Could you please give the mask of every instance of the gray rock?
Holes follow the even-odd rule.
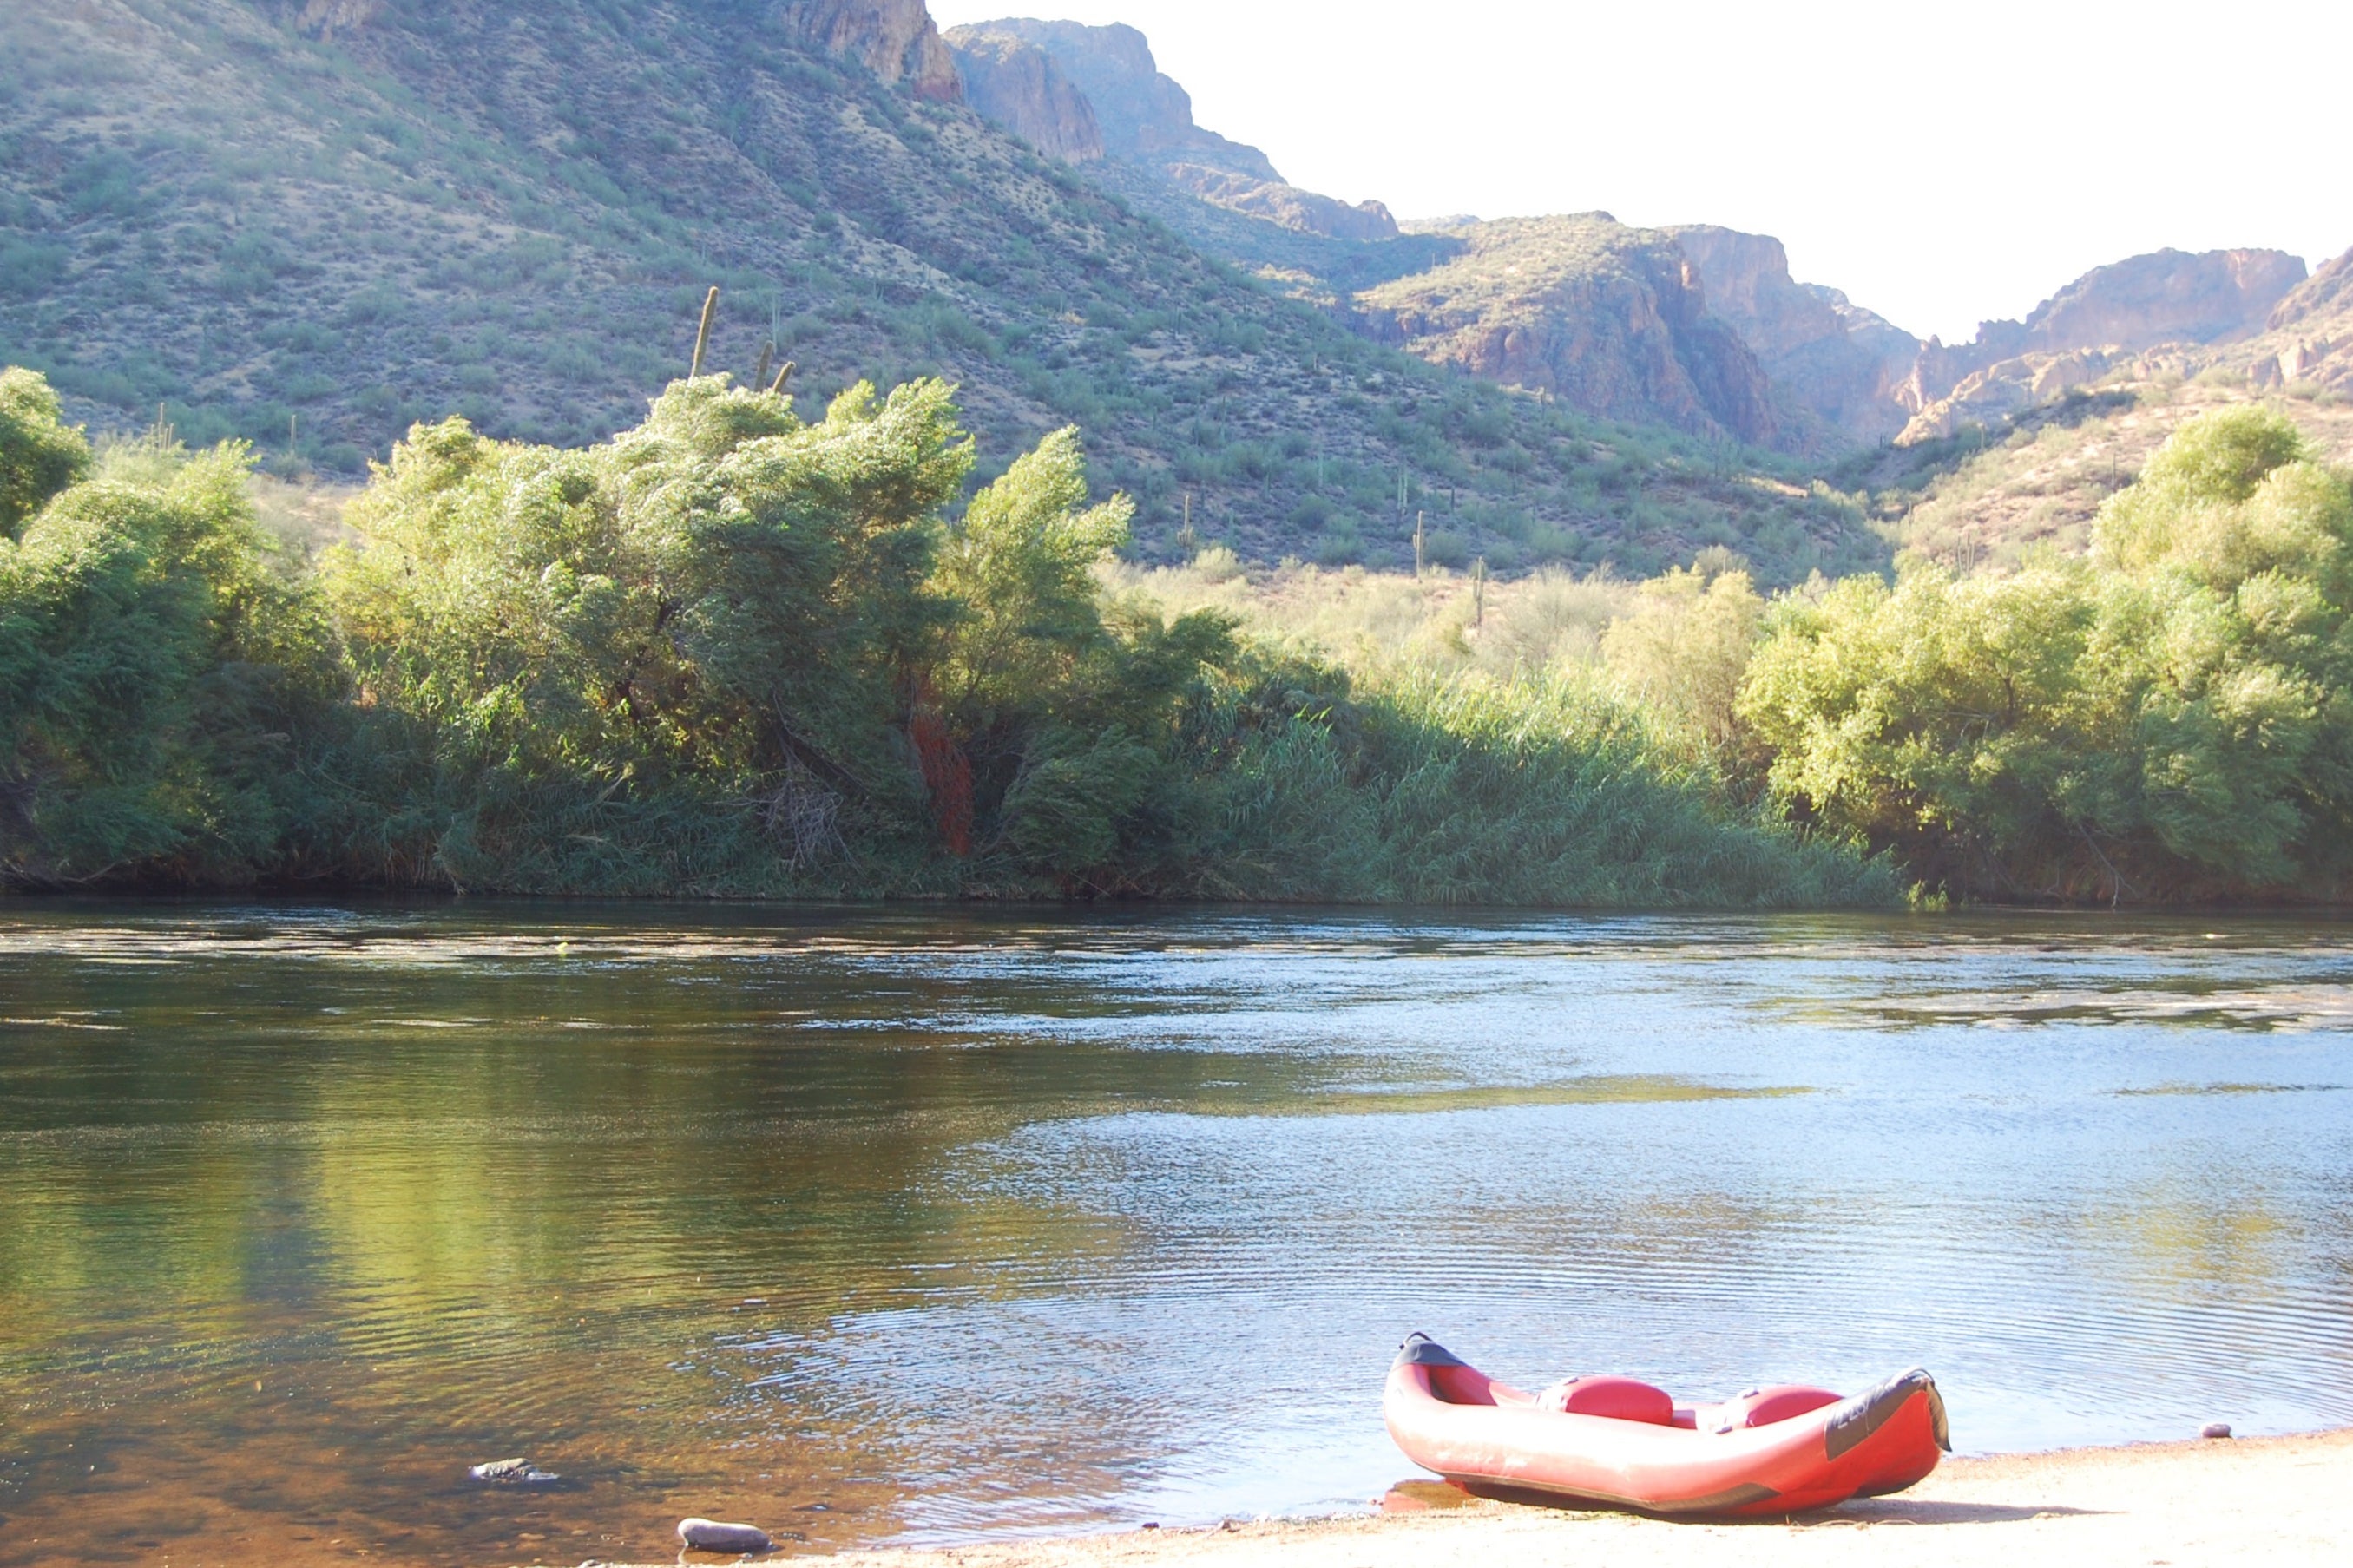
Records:
[[[504,1484],[545,1484],[560,1479],[559,1475],[540,1469],[527,1458],[514,1458],[475,1465],[468,1471],[471,1478],[481,1481]]]
[[[768,1551],[772,1544],[770,1538],[764,1531],[751,1524],[723,1522],[698,1518],[681,1520],[676,1531],[685,1546],[704,1551],[753,1552]]]

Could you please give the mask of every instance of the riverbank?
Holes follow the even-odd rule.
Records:
[[[2138,1446],[1957,1459],[1902,1496],[1862,1500],[1786,1522],[1682,1523],[1610,1513],[1543,1510],[1469,1500],[1444,1507],[1445,1489],[1432,1482],[1408,1486],[1389,1500],[1412,1510],[1315,1521],[1233,1524],[1212,1530],[1163,1530],[947,1550],[860,1552],[823,1560],[840,1568],[1523,1568],[1584,1563],[1831,1568],[1926,1563],[2008,1568],[2226,1563],[2344,1562],[2353,1547],[2353,1429],[2292,1437]]]

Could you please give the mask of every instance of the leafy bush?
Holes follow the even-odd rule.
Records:
[[[2186,424],[2101,513],[2089,562],[2043,557],[2012,576],[1963,578],[1924,565],[1902,573],[1894,587],[1867,577],[1780,605],[1739,697],[1739,711],[1774,754],[1769,774],[1781,795],[1831,824],[1894,850],[1923,874],[1971,896],[2143,899],[2336,894],[2353,837],[2353,486],[2313,462],[2293,426],[2258,409],[2241,407]]]
[[[1643,584],[1629,613],[1609,625],[1600,642],[1609,667],[1636,698],[1684,726],[1725,762],[1732,759],[1739,740],[1736,703],[1755,645],[1764,607],[1745,570],[1709,571],[1698,566],[1672,570]]]
[[[337,686],[312,600],[274,574],[244,486],[248,455],[233,443],[194,458],[160,438],[48,500],[15,541],[0,538],[0,880],[47,886],[126,877],[180,881],[242,880],[273,859],[304,808],[297,731],[323,711]]]
[[[1674,905],[1888,901],[1892,873],[1729,802],[1704,752],[1662,742],[1642,711],[1576,670],[1496,679],[1473,668],[1461,615],[1425,613],[1440,583],[1398,584],[1405,652],[1442,641],[1451,671],[1402,663],[1360,690],[1328,664],[1249,642],[1214,605],[1171,616],[1145,595],[1105,588],[1131,513],[1124,497],[1092,506],[1075,431],[1055,432],[948,516],[975,458],[942,383],[849,390],[810,425],[781,396],[712,376],[671,384],[638,427],[578,450],[488,439],[461,419],[415,426],[344,516],[363,542],[328,551],[314,582],[272,554],[255,519],[248,449],[231,443],[193,458],[162,432],[89,458],[37,377],[10,378],[7,458],[32,518],[0,551],[0,879],[17,885],[324,877],[359,883],[577,892],[1102,894]]]
[[[31,371],[11,367],[0,370],[0,532],[13,532],[21,522],[50,497],[82,477],[90,463],[90,449],[79,431],[63,424],[59,402],[45,380]]]

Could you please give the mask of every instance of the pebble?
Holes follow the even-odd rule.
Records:
[[[2232,1436],[2232,1429],[2229,1424],[2217,1422],[2207,1425],[2201,1429],[2200,1437],[2207,1439],[2226,1439]]]
[[[681,1520],[676,1532],[686,1546],[704,1551],[750,1552],[766,1552],[773,1543],[766,1532],[751,1524],[723,1522],[697,1518]]]

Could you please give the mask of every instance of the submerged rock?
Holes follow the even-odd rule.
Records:
[[[700,1550],[751,1552],[767,1551],[772,1545],[770,1537],[759,1528],[749,1524],[715,1521],[698,1518],[681,1520],[676,1531],[685,1546]]]
[[[470,1468],[469,1475],[477,1480],[505,1484],[543,1484],[561,1479],[558,1475],[539,1468],[527,1458],[514,1458],[479,1464]]]

